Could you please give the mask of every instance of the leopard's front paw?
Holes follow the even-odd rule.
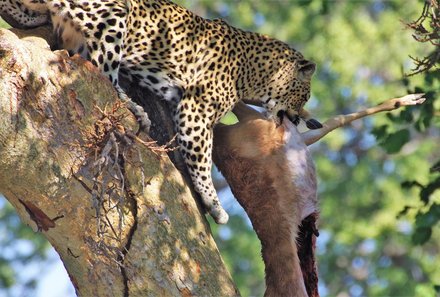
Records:
[[[215,207],[209,211],[210,214],[213,218],[217,224],[227,224],[228,220],[229,220],[229,216],[225,210],[220,206],[217,206]]]

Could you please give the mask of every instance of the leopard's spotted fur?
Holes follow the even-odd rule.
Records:
[[[245,99],[260,99],[262,105],[274,116],[285,113],[291,116],[299,113],[310,96],[310,79],[315,70],[315,64],[307,60],[297,51],[280,41],[255,33],[243,31],[218,20],[207,20],[167,0],[108,0],[96,1],[74,0],[2,0],[0,4],[0,11],[7,14],[24,26],[38,25],[49,16],[66,49],[80,53],[101,69],[123,95],[118,83],[118,74],[127,76],[152,90],[173,105],[175,126],[178,134],[178,141],[196,189],[209,212],[218,223],[227,223],[228,216],[219,203],[211,178],[212,127],[239,101]]]

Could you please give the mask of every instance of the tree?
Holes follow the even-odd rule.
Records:
[[[215,295],[234,296],[238,293],[220,257],[206,224],[186,182],[164,153],[169,149],[133,133],[137,124],[128,116],[124,104],[118,101],[112,85],[89,63],[78,57],[69,58],[65,51],[51,52],[43,39],[33,37],[20,39],[10,31],[0,30],[0,68],[2,72],[0,102],[0,190],[15,208],[23,221],[45,235],[60,255],[78,294],[82,296],[144,296],[149,295],[170,296]],[[167,126],[166,108],[147,104],[156,111],[163,124],[155,133],[163,134]]]

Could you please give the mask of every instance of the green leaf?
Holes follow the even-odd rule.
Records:
[[[440,176],[433,181],[424,187],[422,189],[420,193],[420,197],[422,201],[426,204],[430,201],[430,198],[433,193],[437,190],[440,189]]]
[[[432,229],[430,228],[416,228],[412,236],[412,242],[417,245],[421,245],[428,241],[430,238],[432,233]]]
[[[399,152],[403,145],[407,143],[410,139],[410,134],[408,130],[409,129],[403,129],[394,133],[390,133],[388,136],[381,144],[387,152],[391,154]]]
[[[428,211],[428,212],[421,214],[417,214],[416,219],[416,224],[417,228],[420,228],[431,227],[437,223],[439,219],[439,217],[431,211]]]
[[[405,122],[409,123],[413,122],[414,118],[413,113],[413,108],[407,108],[401,112],[400,115],[400,119]]]
[[[385,139],[387,135],[387,133],[388,125],[380,125],[382,126],[374,127],[374,130],[373,128],[372,133],[376,138],[379,142]]]
[[[413,187],[417,187],[416,186],[420,188],[424,188],[422,187],[424,186],[417,181],[413,180],[414,181],[405,181],[401,183],[401,187],[404,189],[409,189]]]
[[[424,103],[420,108],[420,115],[418,121],[417,121],[415,126],[417,130],[422,131],[426,130],[426,128],[430,126],[435,112],[434,104],[437,94],[431,91],[426,92],[425,90],[425,96],[427,100]]]
[[[430,171],[431,173],[436,172],[440,172],[440,160],[438,160],[430,169]]]
[[[405,206],[404,209],[403,209],[397,214],[397,218],[400,218],[408,213],[408,211],[414,208],[414,207],[409,206]]]
[[[408,87],[410,83],[409,79],[407,78],[409,77],[404,76],[402,79],[402,84],[406,87]]]
[[[429,71],[425,73],[424,79],[426,86],[430,87],[434,86],[433,85],[434,80],[438,78],[440,74],[440,71],[436,70],[438,71]]]
[[[435,215],[440,218],[440,204],[433,204],[430,209],[430,213],[431,212]]]

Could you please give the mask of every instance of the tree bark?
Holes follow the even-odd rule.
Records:
[[[69,58],[64,51],[51,52],[44,39],[33,37],[19,38],[9,30],[0,30],[0,190],[16,209],[23,222],[42,232],[59,254],[79,296],[235,296],[239,295],[213,241],[209,227],[184,177],[173,165],[162,149],[145,137],[139,138],[133,133],[137,128],[135,120],[118,98],[110,82],[90,63],[78,57]],[[163,143],[173,134],[166,107],[157,100],[145,100],[145,94],[136,88],[129,95],[142,94],[140,99],[149,109],[154,124],[152,134]]]

